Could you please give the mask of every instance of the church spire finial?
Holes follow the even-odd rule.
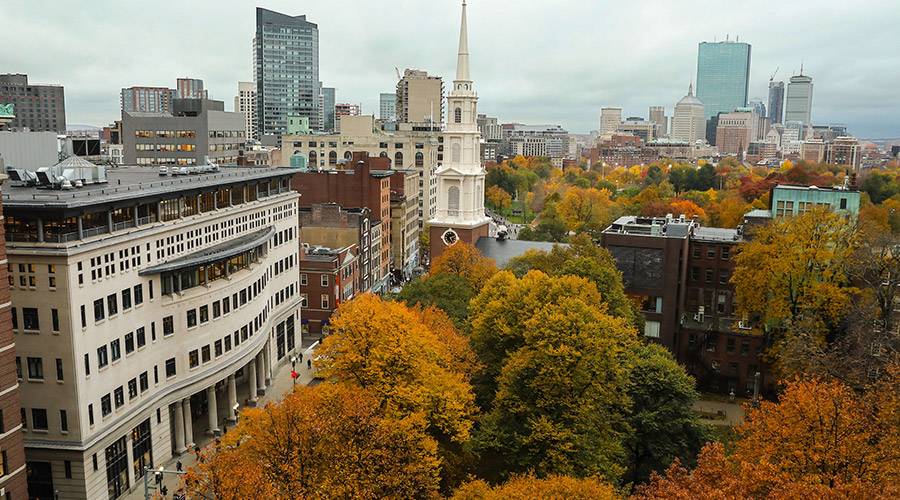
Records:
[[[456,80],[461,81],[470,81],[469,72],[469,65],[467,37],[466,1],[462,0],[462,12],[460,33],[458,59]]]

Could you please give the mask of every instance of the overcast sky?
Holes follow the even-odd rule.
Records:
[[[480,97],[478,110],[506,122],[560,124],[576,134],[597,128],[601,106],[622,107],[625,116],[647,116],[649,105],[665,105],[668,116],[696,74],[697,42],[736,36],[752,45],[750,97],[766,98],[769,76],[780,66],[776,79],[786,80],[804,64],[804,73],[814,78],[812,121],[817,124],[845,123],[853,134],[863,138],[900,137],[900,4],[897,0],[739,1],[735,0],[646,0],[638,2],[590,0],[470,0],[468,8],[471,75]],[[119,117],[119,90],[133,85],[174,87],[176,77],[202,78],[212,98],[224,101],[231,110],[238,81],[252,80],[251,43],[255,27],[255,3],[235,1],[76,1],[2,0],[0,18],[4,24],[0,72],[27,73],[31,81],[65,85],[67,120],[70,124],[106,125]],[[455,73],[460,7],[454,0],[333,0],[310,2],[273,0],[259,6],[292,15],[304,15],[320,27],[320,77],[324,85],[337,87],[337,102],[361,103],[364,113],[377,113],[379,92],[393,92],[397,80],[394,68],[417,68],[445,77],[447,88]]]

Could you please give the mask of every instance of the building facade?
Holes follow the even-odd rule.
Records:
[[[351,245],[336,249],[321,247],[311,247],[305,244],[301,249],[300,270],[301,305],[303,309],[302,333],[327,333],[329,322],[334,311],[344,302],[351,300],[358,292],[360,261],[357,246]]]
[[[297,194],[288,187],[291,172],[267,169],[242,169],[161,182],[154,167],[120,167],[107,173],[112,188],[88,186],[62,201],[27,187],[15,187],[5,206],[14,326],[19,364],[26,451],[33,497],[85,499],[118,498],[137,487],[147,467],[159,466],[175,455],[187,452],[201,433],[219,434],[223,420],[234,422],[237,404],[253,404],[270,383],[273,366],[286,362],[299,343],[300,302],[298,276],[299,250],[296,210]]]
[[[787,86],[785,105],[785,114],[784,118],[785,122],[794,121],[802,123],[805,126],[809,126],[811,122],[811,113],[813,93],[813,87],[812,78],[803,74],[796,76],[792,76]]]
[[[392,171],[390,179],[391,227],[392,261],[391,270],[397,278],[412,278],[414,268],[418,265],[419,245],[419,239],[418,210],[419,206],[418,191],[418,172],[409,169]]]
[[[675,106],[672,120],[671,139],[692,143],[705,137],[705,128],[704,107],[700,100],[692,94],[692,85],[689,85],[689,90],[686,96],[681,99]]]
[[[396,111],[397,97],[396,93],[380,93],[379,98],[379,119],[386,121],[396,121]]]
[[[720,153],[740,157],[747,152],[751,142],[757,140],[759,120],[754,108],[737,108],[733,112],[720,114],[716,131],[716,146]]]
[[[601,111],[599,126],[600,135],[608,134],[615,131],[617,126],[622,120],[622,109],[613,107],[603,107]]]
[[[234,99],[234,112],[241,113],[244,115],[245,123],[245,132],[244,137],[248,140],[257,140],[258,136],[256,128],[258,122],[256,94],[255,87],[253,82],[238,82],[238,94]]]
[[[174,93],[171,89],[164,87],[149,87],[135,86],[128,88],[123,88],[120,94],[121,110],[131,112],[136,111],[140,112],[169,113],[171,110],[171,102],[174,97]]]
[[[342,103],[337,103],[334,107],[335,132],[340,133],[341,129],[341,117],[348,116],[360,116],[360,104]]]
[[[649,121],[656,124],[657,138],[668,136],[668,118],[665,114],[665,106],[650,106],[649,111]]]
[[[837,138],[827,146],[827,163],[838,165],[847,165],[851,167],[858,173],[860,167],[861,157],[861,146],[856,138],[848,136],[842,136]]]
[[[64,89],[61,85],[39,84],[29,83],[27,74],[1,74],[0,79],[0,105],[14,104],[14,117],[6,126],[10,129],[16,129],[27,128],[35,132],[50,131],[64,134],[66,130],[65,100]]]
[[[324,122],[323,131],[330,132],[335,129],[335,119],[336,89],[332,87],[323,87],[321,91],[323,111],[322,113]]]
[[[426,71],[406,69],[402,77],[398,82],[396,88],[396,120],[401,123],[432,124],[440,125],[444,118],[444,97],[443,82],[440,76],[433,75],[429,76]]]
[[[702,42],[698,46],[697,85],[697,97],[704,105],[704,117],[707,121],[718,114],[731,112],[734,108],[747,106],[748,99],[751,49],[750,44],[728,40],[714,43]]]
[[[779,124],[783,123],[785,88],[783,81],[770,81],[768,89],[768,99],[767,116],[770,120],[770,124]]]
[[[305,15],[291,16],[258,7],[256,11],[256,31],[253,43],[254,77],[257,92],[258,134],[281,136],[285,133],[287,116],[291,115],[309,117],[310,129],[319,130],[323,127],[320,121],[319,39],[317,25],[307,21]]]
[[[246,145],[246,120],[242,113],[224,111],[224,102],[199,99],[176,99],[172,106],[172,113],[122,112],[123,156],[126,165],[203,165],[207,156],[211,162],[222,164],[236,163],[240,152]]]
[[[185,99],[209,99],[208,92],[204,88],[202,79],[186,78],[176,78],[176,98]]]
[[[429,258],[433,259],[440,256],[445,248],[460,242],[474,245],[480,236],[488,236],[490,219],[486,215],[484,209],[485,170],[480,157],[480,135],[477,125],[477,97],[470,76],[467,34],[466,5],[463,1],[456,77],[447,100],[449,115],[442,141],[450,154],[438,171],[438,198],[436,215],[430,221],[430,247]]]

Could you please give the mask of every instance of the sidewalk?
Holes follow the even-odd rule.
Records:
[[[280,400],[284,394],[292,389],[294,383],[291,377],[291,366],[289,362],[273,369],[272,385],[268,387],[264,396],[259,396],[257,406],[263,406],[266,402]],[[303,361],[297,363],[296,368],[299,377],[296,382],[297,385],[309,385],[313,380],[313,370],[307,367],[307,360],[313,358],[313,351],[311,347],[319,341],[319,336],[312,337],[308,335],[302,338],[301,348],[296,351],[303,354]],[[178,456],[173,456],[171,460],[164,463],[153,462],[156,468],[163,466],[165,470],[176,470],[176,463],[180,460],[184,471],[195,463],[195,454],[190,450]],[[197,447],[203,447],[209,444],[214,438],[206,435],[206,426],[201,423],[206,421],[204,416],[194,424],[194,440]],[[120,497],[123,500],[144,500],[143,478],[137,478],[133,491]],[[160,487],[164,485],[169,489],[167,498],[171,498],[182,478],[172,474],[165,474]],[[238,395],[245,394],[246,385],[238,387]],[[242,410],[246,407],[243,398],[239,395],[238,399]],[[222,406],[218,415],[225,415],[225,410]],[[151,490],[151,497],[156,493],[160,490]]]
[[[725,419],[702,419],[702,421],[710,424],[724,426],[738,426],[743,420],[743,408],[741,404],[699,400],[694,402],[692,408],[695,410],[712,413],[724,412]]]

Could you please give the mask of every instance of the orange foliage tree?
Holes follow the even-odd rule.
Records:
[[[561,500],[613,500],[622,498],[612,486],[600,479],[592,477],[582,479],[561,475],[552,475],[542,479],[530,474],[515,477],[501,485],[493,487],[481,480],[469,482],[454,493],[450,500],[527,500],[538,499]]]
[[[487,259],[472,245],[459,242],[446,248],[441,255],[433,260],[430,270],[431,275],[446,273],[456,274],[466,279],[475,292],[479,292],[484,285],[498,270],[492,259]]]
[[[438,464],[427,438],[420,428],[405,421],[388,418],[377,397],[359,389],[322,384],[314,388],[298,387],[278,403],[269,403],[263,408],[245,410],[237,427],[219,440],[217,444],[199,451],[197,465],[188,469],[185,479],[186,490],[191,498],[206,498],[208,494],[220,500],[256,498],[298,499],[311,498],[437,498]]]

